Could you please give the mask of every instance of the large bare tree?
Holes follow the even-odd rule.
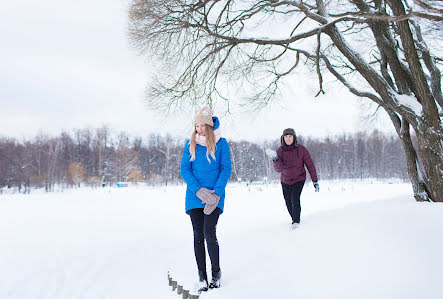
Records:
[[[230,0],[208,1],[166,0],[132,0],[130,10],[130,34],[133,45],[143,53],[159,58],[166,65],[147,89],[147,98],[151,107],[168,109],[177,105],[206,103],[210,105],[222,100],[229,104],[234,95],[246,94],[250,105],[257,108],[262,107],[274,98],[280,84],[307,66],[318,79],[318,94],[324,93],[324,81],[331,75],[353,94],[371,100],[387,112],[401,140],[407,157],[408,171],[413,187],[415,199],[419,201],[443,201],[443,132],[441,119],[443,104],[441,85],[443,9],[443,1],[419,0],[318,0],[288,1],[280,0],[238,1]],[[411,138],[411,127],[417,136],[417,146],[413,145]]]

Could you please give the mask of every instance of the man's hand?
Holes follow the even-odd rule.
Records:
[[[278,157],[276,151],[273,150],[269,148],[265,149],[265,151],[266,155],[272,159],[274,161],[278,161]]]

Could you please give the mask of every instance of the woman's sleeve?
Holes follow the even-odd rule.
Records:
[[[281,173],[283,169],[282,160],[282,156],[281,158],[282,152],[281,147],[279,147],[276,152],[277,152],[278,159],[277,161],[273,161],[274,170],[277,172]]]
[[[221,146],[221,161],[220,163],[221,171],[214,187],[215,193],[221,197],[224,195],[226,186],[231,175],[231,164],[230,151],[229,146],[226,140],[227,139],[222,139]]]
[[[192,169],[190,158],[189,147],[189,140],[188,140],[185,145],[182,156],[180,168],[180,173],[183,179],[186,183],[188,187],[191,191],[196,192],[201,188],[202,188],[201,184],[200,184],[193,174]]]
[[[311,177],[312,181],[318,181],[318,179],[315,166],[311,157],[308,150],[304,147],[303,146],[304,152],[303,157],[303,161],[307,168]]]

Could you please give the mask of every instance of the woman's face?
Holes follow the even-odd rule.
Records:
[[[288,145],[292,145],[292,144],[294,141],[294,136],[292,135],[285,135],[284,138],[285,143]]]
[[[198,134],[202,136],[205,136],[205,132],[206,124],[200,123],[195,125],[195,129]]]

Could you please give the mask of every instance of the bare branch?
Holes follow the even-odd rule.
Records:
[[[443,109],[443,96],[441,88],[441,73],[437,66],[434,64],[435,59],[431,56],[429,48],[423,38],[420,27],[416,24],[418,23],[412,21],[411,23],[414,27],[415,37],[417,41],[416,44],[417,48],[421,51],[423,59],[428,70],[431,76],[431,87],[433,96],[437,102],[441,109]]]
[[[435,13],[439,14],[443,16],[443,9],[439,9],[428,4],[423,1],[419,0],[413,0],[416,4],[427,11],[434,13]]]
[[[324,94],[325,93],[323,89],[323,80],[320,69],[320,59],[321,41],[321,31],[319,31],[317,35],[317,40],[316,59],[316,66],[317,74],[319,82],[319,90],[317,94],[315,96],[317,97],[320,93]]]
[[[351,16],[353,17],[357,17],[361,18],[360,21],[364,21],[361,19],[372,20],[376,20],[390,22],[398,22],[408,20],[414,18],[421,18],[436,21],[443,21],[443,16],[434,15],[420,12],[411,11],[406,14],[401,16],[394,16],[380,15],[364,13],[356,12],[349,12],[338,14],[331,14],[332,17],[338,17],[343,18]]]

